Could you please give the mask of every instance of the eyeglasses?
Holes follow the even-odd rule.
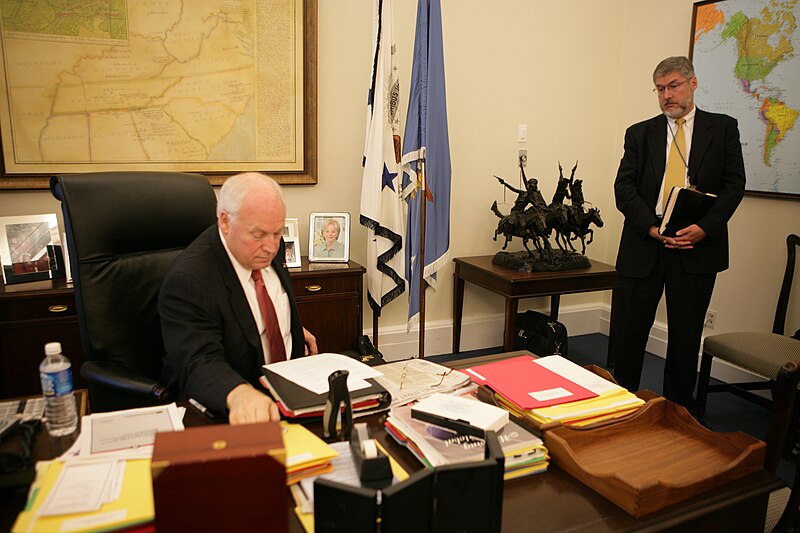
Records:
[[[444,382],[445,378],[453,372],[453,368],[441,373],[427,372],[423,372],[416,370],[413,371],[419,374],[423,374],[428,376],[432,376],[434,380],[438,377],[439,378],[438,383],[432,384],[429,386],[436,387],[441,386]],[[399,383],[399,387],[402,391],[408,372],[408,365],[404,364]]]
[[[680,82],[674,82],[669,84],[665,86],[657,86],[651,91],[656,92],[660,95],[664,94],[666,90],[673,92],[675,91],[682,85],[689,82],[689,78]]]

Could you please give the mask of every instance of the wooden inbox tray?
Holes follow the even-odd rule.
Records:
[[[740,432],[716,433],[703,427],[691,417],[684,408],[662,398],[652,400],[636,414],[625,421],[592,429],[571,428],[563,425],[545,433],[545,443],[552,460],[565,471],[636,517],[648,514],[740,477],[761,470],[764,463],[766,446],[764,442]]]

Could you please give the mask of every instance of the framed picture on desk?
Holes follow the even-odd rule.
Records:
[[[346,263],[349,259],[349,240],[350,218],[349,213],[342,213],[325,212],[321,213],[311,213],[309,228],[309,262],[341,262]]]
[[[64,262],[56,214],[35,215],[0,217],[0,258],[2,262],[3,278],[6,285],[51,279],[65,276]]]
[[[298,237],[289,237],[291,238],[284,237],[286,265],[289,268],[301,267],[300,247]]]

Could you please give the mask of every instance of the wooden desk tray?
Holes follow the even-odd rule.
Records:
[[[548,431],[545,435],[545,444],[553,461],[561,468],[632,515],[638,518],[763,468],[766,446],[764,442],[739,432],[717,433],[703,427],[691,417],[684,408],[662,398],[650,400],[638,413],[623,421],[591,429],[572,428],[564,426]]]

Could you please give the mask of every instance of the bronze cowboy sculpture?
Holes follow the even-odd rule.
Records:
[[[508,190],[517,193],[517,197],[509,213],[505,215],[499,210],[496,200],[490,208],[500,220],[494,234],[494,241],[499,234],[506,237],[502,249],[506,250],[509,242],[515,237],[521,238],[526,252],[511,253],[499,252],[494,259],[495,263],[521,270],[560,270],[590,266],[585,256],[586,246],[593,241],[594,232],[591,226],[603,227],[599,209],[592,207],[586,210],[581,179],[575,179],[577,162],[573,168],[569,179],[564,178],[562,168],[559,162],[559,178],[550,205],[545,202],[536,178],[526,178],[524,167],[519,165],[524,189],[514,187],[500,177],[494,176]],[[581,251],[579,255],[572,241],[581,240]],[[549,241],[552,232],[558,249],[554,250]],[[535,251],[528,246],[529,241],[534,244]],[[568,205],[564,200],[571,200]]]

